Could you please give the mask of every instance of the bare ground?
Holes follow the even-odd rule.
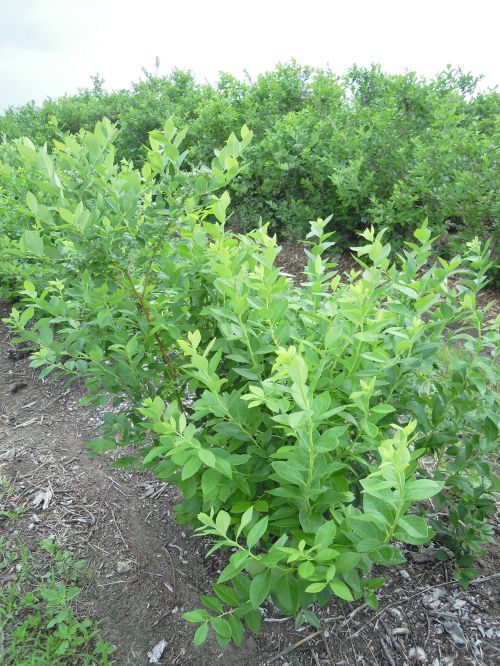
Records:
[[[22,517],[0,524],[7,542],[23,541],[40,559],[46,556],[37,546],[42,537],[55,536],[61,545],[89,563],[88,573],[81,582],[84,591],[79,598],[79,612],[101,620],[104,637],[117,646],[112,663],[120,666],[148,664],[147,652],[162,638],[168,643],[160,664],[194,665],[211,664],[262,666],[269,663],[296,665],[411,665],[420,663],[489,666],[500,661],[499,582],[498,566],[500,553],[496,545],[478,562],[482,577],[465,592],[453,581],[449,565],[432,559],[432,551],[408,551],[408,563],[388,572],[385,586],[379,591],[380,611],[338,601],[319,611],[323,633],[306,626],[295,631],[293,620],[280,618],[273,606],[266,607],[262,633],[256,638],[249,636],[240,650],[232,647],[222,652],[213,639],[198,649],[191,644],[194,627],[181,620],[181,613],[199,606],[199,595],[208,591],[222,563],[203,558],[208,545],[176,525],[171,511],[178,498],[176,489],[158,482],[149,474],[112,469],[108,458],[89,458],[84,443],[99,435],[101,414],[78,404],[84,388],[78,383],[68,387],[59,380],[40,381],[25,359],[12,358],[8,332],[0,329],[0,476],[11,479],[14,491],[8,508],[25,507]],[[32,504],[42,490],[49,499],[47,509]]]

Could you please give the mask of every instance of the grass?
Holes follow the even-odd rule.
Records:
[[[102,640],[97,623],[89,618],[82,618],[74,611],[75,601],[82,590],[76,584],[85,566],[85,560],[75,561],[71,553],[63,550],[51,539],[44,539],[38,545],[43,554],[37,553],[36,559],[23,544],[9,545],[5,538],[0,538],[0,578],[2,582],[0,589],[0,662],[6,666],[51,666],[66,664],[73,666],[107,666],[114,648]],[[5,507],[12,494],[12,487],[4,481],[0,485],[0,507]],[[18,511],[1,511],[0,518],[4,520],[15,519]]]

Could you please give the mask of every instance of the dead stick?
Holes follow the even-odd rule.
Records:
[[[450,581],[432,586],[431,586],[409,597],[405,600],[403,602],[399,601],[389,604],[366,623],[356,632],[350,636],[350,640],[358,635],[368,626],[387,610],[391,607],[397,604],[405,603],[418,596],[437,587],[441,587],[450,584],[458,584],[458,581]],[[323,630],[319,630],[307,636],[296,643],[290,646],[265,662],[266,664],[270,664],[285,656],[305,643],[323,634]],[[470,582],[477,584],[500,576],[500,573],[496,573],[489,576],[482,577]],[[344,622],[342,626],[345,626],[346,622]]]
[[[412,595],[403,601],[399,600],[388,604],[373,617],[368,620],[365,624],[352,635],[353,638],[359,635],[362,631],[390,608],[399,604],[406,604],[412,599],[421,595],[435,588],[455,584],[459,584],[458,581],[449,581],[430,586]],[[470,584],[478,584],[497,577],[500,576],[500,573],[496,573],[491,575],[483,577],[470,581]]]
[[[335,666],[335,663],[328,644],[325,634],[325,632],[322,632],[321,636],[322,636],[323,641],[331,666]]]
[[[44,411],[45,409],[64,397],[65,397],[75,390],[76,390],[76,386],[67,390],[61,394],[57,396],[41,407],[40,411]]]
[[[177,589],[176,582],[175,567],[170,551],[169,551],[167,546],[164,546],[164,549],[168,556],[170,562],[172,574],[173,599],[172,606],[174,606],[176,602],[176,587]]]
[[[323,632],[323,630],[319,630],[307,636],[296,643],[290,646],[273,657],[265,662],[265,664],[270,664],[276,661],[282,657],[285,656],[297,648],[316,637],[321,635]]]
[[[129,545],[123,536],[123,535],[117,522],[115,516],[113,509],[111,507],[111,513],[113,520],[113,521],[121,539],[127,549],[128,551],[129,549]]]

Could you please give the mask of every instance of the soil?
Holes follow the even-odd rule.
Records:
[[[181,613],[200,606],[199,595],[208,592],[222,563],[213,558],[204,560],[208,545],[174,522],[173,509],[179,497],[176,489],[156,481],[150,474],[111,468],[109,457],[89,457],[85,442],[99,435],[102,413],[79,405],[85,389],[78,382],[69,386],[58,379],[39,380],[27,360],[14,352],[7,331],[0,326],[0,476],[11,480],[14,492],[6,509],[24,507],[23,515],[0,524],[8,543],[23,542],[39,559],[47,556],[37,545],[41,539],[53,535],[65,549],[88,561],[88,571],[81,583],[78,612],[100,620],[104,638],[117,646],[112,661],[117,666],[149,664],[147,652],[162,639],[168,645],[159,663],[183,666],[209,664],[261,666],[273,663],[294,666],[334,664],[338,666],[363,665],[490,665],[500,660],[499,575],[500,548],[493,544],[479,561],[480,578],[466,591],[453,581],[450,564],[434,560],[431,549],[407,551],[408,562],[386,573],[386,583],[378,593],[380,608],[375,612],[364,605],[333,601],[326,608],[316,609],[322,624],[321,633],[307,625],[295,630],[292,618],[282,618],[271,604],[264,608],[263,630],[258,637],[248,636],[241,648],[220,649],[212,637],[199,649],[191,644],[195,627],[182,620]],[[302,251],[296,247],[285,253],[286,270],[297,275],[302,267]],[[33,503],[42,490],[49,501],[46,509]],[[0,319],[8,310],[6,305],[0,311]]]

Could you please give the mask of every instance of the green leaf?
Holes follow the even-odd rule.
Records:
[[[204,643],[207,637],[208,633],[208,623],[204,623],[199,626],[196,631],[194,635],[193,641],[194,645],[198,646]]]
[[[327,349],[331,348],[338,339],[342,336],[343,330],[343,325],[340,320],[333,323],[327,331],[325,337],[325,346]]]
[[[399,518],[396,524],[396,529],[394,533],[394,538],[400,541],[414,545],[420,545],[429,541],[432,537],[434,533],[429,529],[425,520],[421,517],[413,515],[406,515],[406,516]]]
[[[205,497],[209,495],[216,489],[219,484],[221,479],[221,474],[212,468],[204,471],[201,480],[201,486],[203,494]],[[196,457],[195,460],[199,460]]]
[[[212,211],[215,216],[219,222],[224,223],[226,219],[226,211],[230,203],[230,198],[229,194],[226,190],[221,196],[212,206]]]
[[[396,566],[405,562],[407,560],[400,551],[394,545],[386,544],[374,550],[370,551],[370,557],[373,562],[386,566]]]
[[[62,219],[69,224],[74,224],[74,218],[75,218],[74,214],[70,211],[64,208],[60,208],[58,211]]]
[[[232,634],[231,627],[226,619],[221,617],[217,617],[212,619],[210,623],[215,633],[219,636],[226,639],[230,639]]]
[[[440,492],[444,485],[444,482],[439,482],[428,479],[414,479],[407,482],[404,488],[404,499],[413,502],[425,500],[435,495]]]
[[[386,403],[379,403],[371,407],[370,406],[370,411],[377,414],[382,414],[384,415],[396,411],[395,408],[390,405]]]
[[[183,467],[181,475],[181,479],[185,480],[197,473],[201,466],[201,462],[197,456],[191,456]]]
[[[338,428],[330,428],[323,433],[314,444],[315,450],[320,453],[325,453],[334,451],[339,445],[338,432]]]
[[[335,560],[335,565],[338,572],[342,574],[350,571],[354,569],[358,564],[360,562],[361,556],[359,553],[353,552],[346,552],[340,554]]]
[[[227,605],[235,607],[239,604],[239,599],[232,587],[215,583],[212,586],[213,590],[218,597]]]
[[[270,581],[270,570],[261,573],[254,577],[250,585],[249,599],[251,604],[254,609],[258,608],[269,595]]]
[[[339,552],[337,550],[329,548],[322,548],[315,554],[314,558],[316,562],[321,563],[329,563],[339,556]]]
[[[217,514],[216,523],[217,528],[221,533],[226,534],[228,529],[230,525],[231,519],[228,513],[222,510]]]
[[[328,521],[322,525],[316,532],[314,540],[314,546],[326,547],[330,546],[336,534],[337,529],[334,521]]]
[[[317,629],[319,629],[321,625],[320,622],[319,618],[311,611],[306,609],[302,611],[304,617],[311,626]]]
[[[195,349],[198,347],[201,341],[201,336],[200,331],[196,330],[193,332],[188,332],[188,339],[192,347]]]
[[[378,610],[378,600],[374,592],[370,590],[364,590],[363,594],[364,600],[367,605],[374,610]]]
[[[222,613],[224,610],[224,606],[222,601],[218,598],[205,595],[202,595],[201,598],[202,603],[208,608],[217,612],[218,613]]]
[[[117,442],[113,440],[101,439],[93,439],[86,443],[86,447],[97,453],[101,453],[117,449]]]
[[[314,575],[315,569],[314,565],[311,561],[307,561],[301,563],[298,568],[298,573],[301,578],[307,579]]]
[[[366,584],[367,588],[370,589],[375,590],[373,589],[378,589],[384,585],[385,581],[386,580],[382,577],[376,577],[374,578],[369,580]]]
[[[235,372],[239,375],[247,379],[256,381],[259,380],[259,375],[255,372],[252,370],[239,367],[241,368],[233,368],[234,372]]]
[[[44,244],[42,239],[37,231],[30,230],[26,230],[23,234],[21,238],[21,243],[25,250],[34,255],[40,257],[44,256]]]
[[[234,614],[230,614],[227,619],[231,629],[231,637],[236,646],[239,647],[242,642],[244,634],[244,628],[242,622]]]
[[[354,600],[351,592],[349,588],[346,584],[341,581],[337,580],[331,580],[329,585],[334,594],[344,600],[348,601],[352,601]]]
[[[307,365],[305,361],[300,355],[295,355],[290,363],[288,370],[290,377],[294,383],[301,385],[305,385],[307,381],[308,373],[308,369]]]
[[[378,427],[373,423],[364,419],[363,418],[360,422],[361,426],[363,430],[370,438],[375,439],[376,439],[379,431]]]
[[[292,574],[284,574],[273,584],[272,597],[277,606],[286,614],[293,615],[297,612],[299,605],[299,587],[296,577]]]
[[[325,582],[315,582],[317,583],[313,583],[306,587],[305,591],[311,594],[315,594],[320,592],[326,587],[327,583]]]
[[[231,554],[229,563],[221,573],[218,580],[218,583],[223,583],[235,577],[244,567],[246,563],[249,558],[249,553],[246,551],[236,551],[238,552]]]
[[[418,297],[418,293],[413,289],[405,285],[404,285],[393,283],[393,288],[408,296],[413,299],[415,299]]]
[[[269,519],[267,515],[265,517],[258,521],[250,530],[247,536],[247,548],[252,549],[262,536],[266,533]]]
[[[294,468],[288,462],[278,462],[272,463],[272,466],[280,477],[286,481],[294,485],[304,486],[305,482],[300,471]]]
[[[439,424],[442,420],[446,410],[444,405],[441,399],[437,396],[434,397],[432,412],[432,421],[433,425]]]
[[[29,307],[24,310],[20,316],[19,321],[20,326],[24,328],[29,321],[33,318],[35,311],[33,307]]]
[[[431,232],[430,231],[427,227],[423,226],[424,227],[417,228],[414,232],[414,237],[418,240],[424,243],[429,240],[431,236]]]
[[[216,464],[216,458],[214,454],[210,450],[201,448],[196,450],[199,457],[202,462],[206,465],[213,468]]]
[[[25,280],[23,284],[24,289],[29,297],[32,298],[36,298],[37,293],[34,285],[31,281],[27,280]]]
[[[144,456],[143,461],[144,466],[161,455],[168,451],[168,447],[164,446],[156,446],[149,450],[147,454]],[[116,447],[116,442],[115,445]]]
[[[244,615],[244,619],[245,623],[250,630],[255,636],[259,633],[262,621],[262,616],[260,610],[256,609],[249,612]]]
[[[494,420],[490,416],[486,416],[484,420],[484,428],[483,426],[484,433],[488,441],[496,441],[498,436],[498,427]]]
[[[387,355],[383,352],[377,351],[372,352],[365,352],[361,354],[362,358],[375,363],[384,363],[388,361]]]
[[[251,522],[253,515],[253,508],[251,505],[243,514],[241,518],[240,524],[236,535],[238,537],[247,525]],[[233,513],[234,511],[234,506],[233,508]]]
[[[26,194],[26,201],[27,205],[31,212],[35,215],[37,215],[38,211],[38,201],[36,197],[33,193],[28,191]]]
[[[183,619],[191,623],[204,622],[212,617],[209,612],[203,609],[196,609],[198,610],[189,611],[182,614]]]

